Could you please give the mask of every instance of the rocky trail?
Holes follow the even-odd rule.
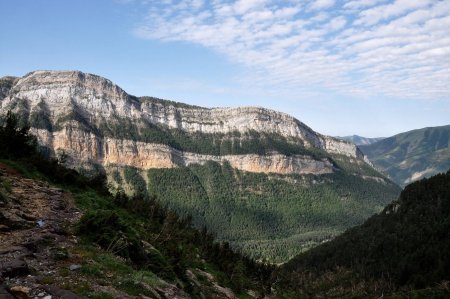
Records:
[[[0,299],[13,298],[81,298],[72,292],[62,289],[48,282],[48,278],[64,267],[68,269],[72,266],[67,264],[68,249],[76,243],[76,237],[70,234],[70,227],[80,218],[80,212],[75,208],[72,196],[60,189],[51,187],[45,182],[24,178],[8,166],[0,163],[0,180],[2,196],[0,198],[0,283]]]
[[[187,294],[175,284],[160,280],[156,286],[150,286],[141,282],[135,282],[137,288],[144,288],[150,297],[139,294],[135,296],[129,295],[112,284],[113,273],[104,273],[104,278],[95,279],[91,276],[82,273],[82,265],[91,265],[96,262],[80,252],[80,244],[74,234],[75,230],[75,225],[80,219],[82,214],[80,210],[76,208],[72,194],[59,188],[52,187],[48,183],[38,180],[25,178],[12,168],[0,162],[0,299],[57,299],[61,298],[68,299],[84,298],[66,289],[76,289],[83,294],[88,288],[98,294],[107,293],[110,297],[94,297],[98,298],[118,298],[129,299],[136,298],[177,299],[190,298]],[[196,275],[189,269],[187,274],[195,285],[207,294],[205,298],[236,298],[230,289],[219,286],[211,274],[195,269]],[[207,284],[200,283],[197,277],[205,277]]]

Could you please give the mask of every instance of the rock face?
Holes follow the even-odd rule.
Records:
[[[245,171],[286,174],[291,173],[305,173],[320,174],[333,172],[332,162],[325,158],[314,158],[308,151],[319,151],[329,154],[338,154],[364,161],[364,156],[355,144],[317,133],[307,126],[289,115],[262,108],[253,107],[235,108],[204,108],[151,98],[138,98],[131,96],[110,81],[101,77],[76,71],[35,71],[19,79],[6,77],[0,81],[0,114],[4,114],[7,110],[12,110],[28,120],[42,145],[48,147],[53,154],[63,151],[71,156],[75,165],[81,162],[96,163],[105,167],[111,164],[127,165],[144,169],[155,168],[168,168],[200,163],[210,160],[221,162],[227,161],[234,167]],[[240,144],[248,139],[247,135],[255,132],[285,139],[289,143],[299,145],[306,150],[307,154],[282,154],[278,151],[272,151],[263,155],[256,153],[231,154],[223,155],[198,153],[158,142],[158,138],[142,139],[118,133],[125,123],[135,129],[137,136],[141,136],[146,129],[155,127],[165,132],[181,132],[187,136],[226,136],[247,134],[236,139]]]
[[[34,129],[34,133],[42,143],[58,150],[63,150],[70,155],[76,161],[96,161],[105,166],[111,165],[130,166],[143,169],[160,168],[170,168],[195,164],[203,164],[210,160],[221,163],[227,161],[232,167],[246,171],[266,173],[278,173],[282,174],[295,173],[303,174],[310,173],[321,174],[333,172],[333,166],[327,159],[317,160],[305,155],[299,155],[287,156],[275,153],[267,156],[253,154],[239,155],[227,155],[221,156],[200,154],[180,151],[163,144],[149,143],[111,138],[99,138],[93,134],[69,129],[53,133],[44,130]]]

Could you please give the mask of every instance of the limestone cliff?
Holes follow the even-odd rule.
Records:
[[[289,115],[264,108],[254,107],[232,108],[204,108],[151,98],[138,98],[131,96],[110,81],[101,77],[76,71],[34,71],[19,79],[7,77],[1,79],[6,83],[0,85],[0,109],[2,115],[8,110],[12,110],[29,121],[40,143],[48,148],[55,154],[62,150],[69,154],[75,164],[82,162],[98,163],[104,167],[113,164],[133,166],[144,169],[155,168],[169,168],[205,162],[209,160],[220,162],[227,161],[235,168],[253,172],[271,172],[283,174],[294,173],[307,173],[320,174],[333,172],[333,165],[327,154],[338,154],[364,161],[364,156],[354,144],[317,133],[301,122]],[[148,137],[150,128],[152,134],[182,134],[186,140],[195,135],[202,140],[210,137],[212,145],[229,142],[241,145],[253,137],[248,137],[255,133],[284,141],[283,146],[296,146],[305,150],[282,153],[277,147],[263,154],[242,150],[237,154],[199,153],[168,142],[160,142],[161,137],[152,135]],[[318,157],[310,153],[318,151],[323,154]]]

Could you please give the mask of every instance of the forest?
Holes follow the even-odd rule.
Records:
[[[380,213],[373,216],[363,224],[350,229],[333,240],[296,257],[283,266],[279,275],[293,287],[313,290],[324,295],[336,292],[336,287],[346,285],[341,295],[360,292],[360,296],[379,294],[383,291],[387,293],[409,294],[407,298],[447,298],[450,294],[448,286],[450,279],[450,212],[450,171],[407,185],[398,199],[390,204]],[[329,283],[325,283],[323,277],[327,277]]]
[[[349,169],[343,170],[336,174],[322,175],[285,175],[250,173],[234,169],[227,163],[221,164],[211,161],[204,164],[172,169],[151,169],[146,173],[135,168],[125,167],[120,171],[114,170],[111,175],[116,187],[124,180],[135,194],[142,193],[155,195],[164,206],[175,211],[182,216],[192,215],[193,224],[197,227],[207,226],[210,231],[214,233],[219,240],[227,240],[236,248],[258,260],[267,260],[271,262],[283,262],[303,251],[332,238],[350,227],[361,223],[373,214],[381,211],[384,206],[395,198],[399,191],[397,186],[387,181],[382,184],[376,180],[368,180],[356,175],[349,174]],[[338,165],[343,168],[354,165],[341,158]]]

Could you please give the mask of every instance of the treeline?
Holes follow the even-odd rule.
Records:
[[[402,192],[399,199],[388,206],[379,214],[372,217],[362,225],[351,229],[332,241],[313,249],[295,258],[285,265],[281,274],[292,287],[306,287],[313,284],[328,272],[337,273],[343,269],[351,270],[351,277],[364,281],[372,282],[367,284],[375,291],[377,284],[379,288],[378,292],[393,292],[403,287],[418,288],[435,288],[446,281],[450,281],[450,171],[442,174],[410,184]],[[442,294],[434,298],[443,298],[450,295],[444,287],[436,294]],[[339,285],[339,275],[335,276],[335,283]]]

